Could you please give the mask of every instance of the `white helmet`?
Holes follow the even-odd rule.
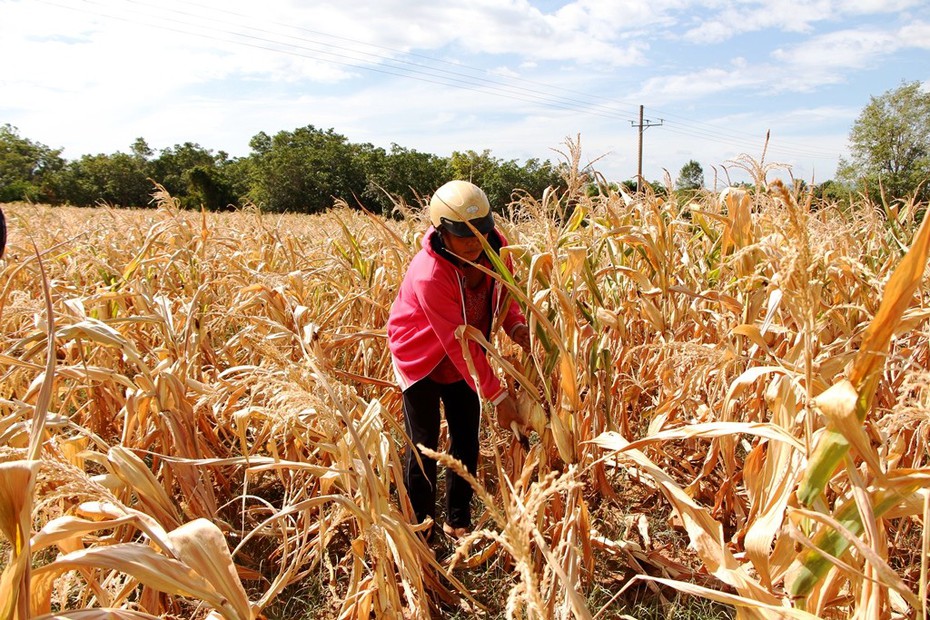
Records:
[[[481,188],[467,181],[455,180],[443,185],[434,192],[429,204],[430,221],[436,229],[443,228],[457,237],[473,237],[473,232],[465,222],[469,222],[478,231],[485,234],[494,229],[494,219],[487,196]]]

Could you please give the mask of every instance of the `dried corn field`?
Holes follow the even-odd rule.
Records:
[[[343,208],[318,216],[180,212],[165,194],[154,210],[77,209],[6,204],[11,239],[2,267],[0,307],[0,525],[5,539],[0,618],[423,618],[434,617],[581,618],[635,616],[630,601],[714,600],[746,618],[925,618],[930,474],[927,462],[930,293],[924,281],[930,228],[917,229],[911,204],[892,209],[893,222],[867,204],[846,213],[793,194],[777,182],[752,195],[700,196],[687,204],[606,191],[591,197],[576,176],[564,195],[522,196],[500,225],[512,242],[513,275],[501,278],[531,319],[534,355],[525,356],[504,339],[490,343],[492,358],[536,418],[528,452],[484,415],[477,530],[458,544],[432,548],[414,528],[402,483],[403,422],[383,331],[389,306],[425,226],[413,209],[390,221]]]

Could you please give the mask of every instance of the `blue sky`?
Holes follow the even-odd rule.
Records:
[[[457,151],[488,149],[500,159],[563,159],[566,140],[581,137],[582,159],[613,181],[636,175],[639,105],[653,126],[644,131],[643,173],[648,179],[675,178],[682,165],[693,158],[703,166],[707,185],[746,178],[734,161],[744,154],[760,160],[766,132],[771,135],[764,163],[785,164],[796,178],[819,182],[833,177],[839,157],[846,154],[849,129],[870,97],[915,80],[930,88],[930,3],[926,0],[535,0],[438,0],[246,1],[235,0],[0,0],[0,121],[17,127],[21,136],[63,150],[69,160],[90,153],[126,152],[138,136],[158,150],[188,141],[235,156],[247,155],[251,136],[311,125],[389,149],[392,144],[445,156]]]

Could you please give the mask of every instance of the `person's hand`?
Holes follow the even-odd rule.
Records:
[[[514,328],[511,334],[511,339],[525,351],[530,352],[530,335],[528,326],[525,324],[521,324]]]
[[[529,450],[529,442],[527,437],[524,433],[525,423],[521,416],[515,400],[512,395],[509,394],[496,406],[498,423],[503,429],[511,431],[524,449]]]
[[[512,430],[511,426],[515,423],[519,426],[521,421],[516,402],[512,395],[508,394],[496,407],[497,416],[497,420],[500,427],[506,430]]]

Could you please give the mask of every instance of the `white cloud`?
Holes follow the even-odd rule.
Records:
[[[930,22],[922,21],[916,21],[901,28],[898,34],[902,46],[924,49],[930,49]]]
[[[827,85],[845,83],[855,72],[883,65],[893,55],[907,48],[930,48],[930,25],[924,22],[915,22],[899,29],[871,27],[841,30],[807,38],[796,44],[777,48],[769,52],[770,62],[760,58],[752,62],[739,56],[730,61],[728,68],[706,67],[697,71],[664,76],[646,81],[641,94],[661,97],[663,101],[683,100],[694,96],[762,88],[777,92],[811,92]]]
[[[737,62],[730,69],[708,68],[697,71],[651,78],[645,82],[637,94],[638,98],[651,101],[660,106],[673,102],[693,100],[717,94],[739,90],[765,82],[767,77],[761,74],[753,67],[748,66],[745,62]]]
[[[684,36],[686,40],[699,44],[711,44],[720,43],[746,33],[769,29],[775,29],[790,32],[807,32],[811,30],[811,23],[827,18],[830,14],[829,0],[799,3],[794,0],[772,0],[768,2],[739,3],[735,6],[721,7],[720,11],[700,21],[698,25],[685,32]]]
[[[851,16],[875,16],[899,13],[911,8],[926,9],[926,0],[754,0],[747,2],[732,0],[711,7],[717,9],[683,34],[686,40],[699,44],[713,44],[723,42],[743,34],[771,29],[791,33],[811,33],[820,25],[825,27]]]
[[[613,0],[579,0],[567,4],[556,11],[550,18],[554,22],[560,24],[561,29],[585,32],[597,38],[608,39],[615,37],[624,32],[642,32],[660,25],[668,25],[674,21],[671,11],[682,6],[683,2],[672,0],[627,0],[620,2]]]
[[[866,15],[888,13],[896,13],[910,9],[917,8],[922,8],[926,9],[926,4],[925,0],[836,0],[836,4],[835,9],[842,14],[857,15]]]
[[[875,64],[878,59],[895,51],[902,46],[902,41],[896,32],[863,27],[863,29],[837,31],[809,39],[803,43],[787,48],[775,49],[771,57],[780,62],[786,63],[796,70],[813,72],[820,76],[828,74],[840,68],[864,68]]]
[[[545,15],[525,2],[512,2],[505,4],[491,0],[486,0],[438,10],[434,21],[436,30],[443,34],[437,44],[455,43],[473,54],[511,54],[530,61],[555,60],[566,62],[596,63],[623,66],[641,62],[643,45],[619,42],[619,33],[591,16],[591,8],[574,3],[562,8],[554,15]]]
[[[585,0],[568,4],[552,14],[545,14],[525,0],[483,0],[467,3],[445,1],[433,2],[387,1],[377,2],[370,0],[336,5],[318,5],[297,11],[291,21],[295,26],[309,29],[351,33],[351,39],[374,44],[366,47],[345,40],[341,44],[381,56],[392,56],[401,51],[418,50],[429,51],[452,47],[473,54],[513,54],[525,61],[555,59],[566,62],[592,62],[625,65],[641,62],[642,44],[631,45],[620,41],[622,31],[616,24],[632,25],[630,7],[618,11],[615,2],[593,2]],[[633,15],[651,15],[641,1],[635,8]]]

